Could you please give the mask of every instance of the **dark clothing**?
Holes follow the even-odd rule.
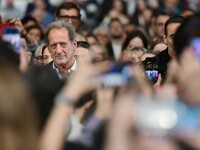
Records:
[[[108,42],[108,44],[106,46],[108,54],[109,61],[110,60],[115,60],[114,52],[113,47],[111,42]]]
[[[63,150],[93,150],[86,147],[83,145],[71,142],[66,142],[68,143],[65,143]]]
[[[166,79],[167,71],[168,64],[171,59],[171,58],[168,52],[168,48],[158,54],[156,57],[158,58],[158,70],[161,75],[162,80],[162,84]]]

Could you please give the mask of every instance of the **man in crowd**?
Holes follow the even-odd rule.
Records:
[[[155,32],[154,30],[155,34],[155,37],[158,38],[162,38],[164,34],[164,25],[166,21],[170,18],[170,15],[166,13],[158,13],[155,17]]]
[[[49,64],[48,65],[55,69],[59,77],[60,78],[61,78],[67,73],[69,73],[75,71],[77,68],[77,64],[76,60],[74,56],[74,51],[77,46],[77,43],[75,39],[76,37],[76,33],[72,25],[63,21],[58,21],[51,23],[47,28],[46,35],[48,47],[53,59],[53,62]]]
[[[77,30],[78,27],[80,23],[81,19],[80,9],[75,3],[71,2],[63,2],[58,8],[56,12],[55,13],[55,20],[61,20],[65,21],[69,23]]]
[[[174,16],[170,18],[166,21],[166,22],[164,26],[164,34],[163,39],[164,37],[164,42],[167,46],[167,49],[166,49],[158,54],[156,57],[158,57],[159,61],[158,65],[159,73],[161,74],[162,82],[163,83],[165,81],[167,72],[167,66],[170,61],[170,60],[175,58],[174,41],[173,39],[176,32],[176,31],[181,24],[185,21],[185,18],[180,16]]]
[[[112,18],[109,24],[109,30],[110,38],[110,42],[108,42],[107,46],[106,46],[108,50],[108,54],[110,59],[117,60],[120,58],[122,47],[122,45],[125,39],[126,35],[125,31],[124,30],[123,24],[121,22],[118,18]]]

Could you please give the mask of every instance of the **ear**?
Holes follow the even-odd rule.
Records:
[[[163,41],[166,45],[167,43],[167,35],[163,35]]]
[[[74,40],[73,43],[73,45],[74,51],[77,47],[77,40]]]

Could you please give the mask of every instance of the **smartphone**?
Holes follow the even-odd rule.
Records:
[[[191,47],[192,51],[200,63],[200,37],[196,37],[192,39],[190,45],[190,49]]]
[[[4,28],[2,32],[2,38],[3,40],[8,42],[12,44],[10,45],[12,45],[14,50],[15,50],[15,52],[19,53],[20,45],[21,38],[19,30],[15,28]]]
[[[159,76],[158,67],[158,58],[156,57],[152,57],[150,58],[146,58],[144,62],[145,71],[147,78],[152,82],[150,83],[155,84],[157,81]]]
[[[133,77],[132,64],[130,63],[114,63],[110,65],[110,69],[105,73],[101,75],[100,79],[103,86],[108,87],[117,87],[126,86],[132,84],[134,81]]]
[[[14,24],[12,23],[3,23],[5,24],[0,24],[0,37],[2,37],[3,30],[6,28],[13,28],[14,26]]]
[[[84,41],[77,41],[77,47],[82,47],[87,49],[91,47],[90,46],[88,42]]]

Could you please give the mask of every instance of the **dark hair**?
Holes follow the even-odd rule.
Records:
[[[26,28],[27,33],[28,32],[33,29],[38,29],[40,32],[40,40],[43,40],[45,37],[45,35],[42,29],[39,25],[33,25]]]
[[[42,129],[43,128],[50,113],[53,107],[54,103],[54,98],[56,95],[61,89],[64,86],[65,82],[64,80],[60,80],[57,75],[55,71],[52,69],[50,65],[47,65],[43,66],[31,66],[28,70],[24,75],[24,78],[31,92],[31,93],[35,100],[40,122],[40,129]]]
[[[118,0],[120,3],[121,1],[121,3],[123,7],[123,9],[121,13],[124,13],[122,14],[127,15],[127,3],[123,0]],[[114,0],[112,3],[112,6],[113,4],[112,9],[114,6]]]
[[[170,14],[169,14],[165,12],[157,12],[154,14],[155,20],[155,24],[156,22],[158,17],[161,16],[169,16],[170,18]]]
[[[148,49],[148,41],[145,35],[142,31],[138,30],[134,30],[133,32],[129,33],[124,42],[122,47],[122,51],[126,48],[131,40],[136,37],[139,37],[142,41],[144,45],[144,48]]]
[[[167,35],[167,28],[169,24],[174,23],[178,23],[182,24],[185,20],[185,18],[181,16],[174,16],[170,17],[165,23],[164,28],[165,35]]]
[[[88,33],[86,36],[86,38],[91,37],[92,37],[97,41],[98,41],[97,37],[95,37],[97,36],[92,33]]]
[[[177,30],[177,31],[174,37],[174,46],[177,58],[180,58],[180,56],[182,53],[185,47],[190,45],[190,41],[191,43],[192,38],[196,37],[200,37],[200,17],[199,15],[195,15],[195,16],[190,17],[186,19],[186,21],[182,24],[181,25]]]
[[[63,2],[58,8],[55,13],[55,17],[59,17],[60,15],[60,13],[61,9],[65,9],[68,10],[72,9],[76,9],[78,13],[78,15],[79,19],[81,17],[80,10],[79,6],[75,3],[73,2]]]
[[[23,25],[29,23],[27,22],[32,21],[36,23],[34,24],[38,24],[37,20],[33,17],[30,15],[25,16],[22,20],[22,23]]]
[[[112,18],[109,23],[109,28],[113,22],[119,22],[122,26],[122,24],[119,18],[115,17],[116,18]]]
[[[0,65],[4,65],[8,67],[11,67],[19,71],[19,67],[20,61],[19,56],[14,50],[11,44],[0,39]]]

